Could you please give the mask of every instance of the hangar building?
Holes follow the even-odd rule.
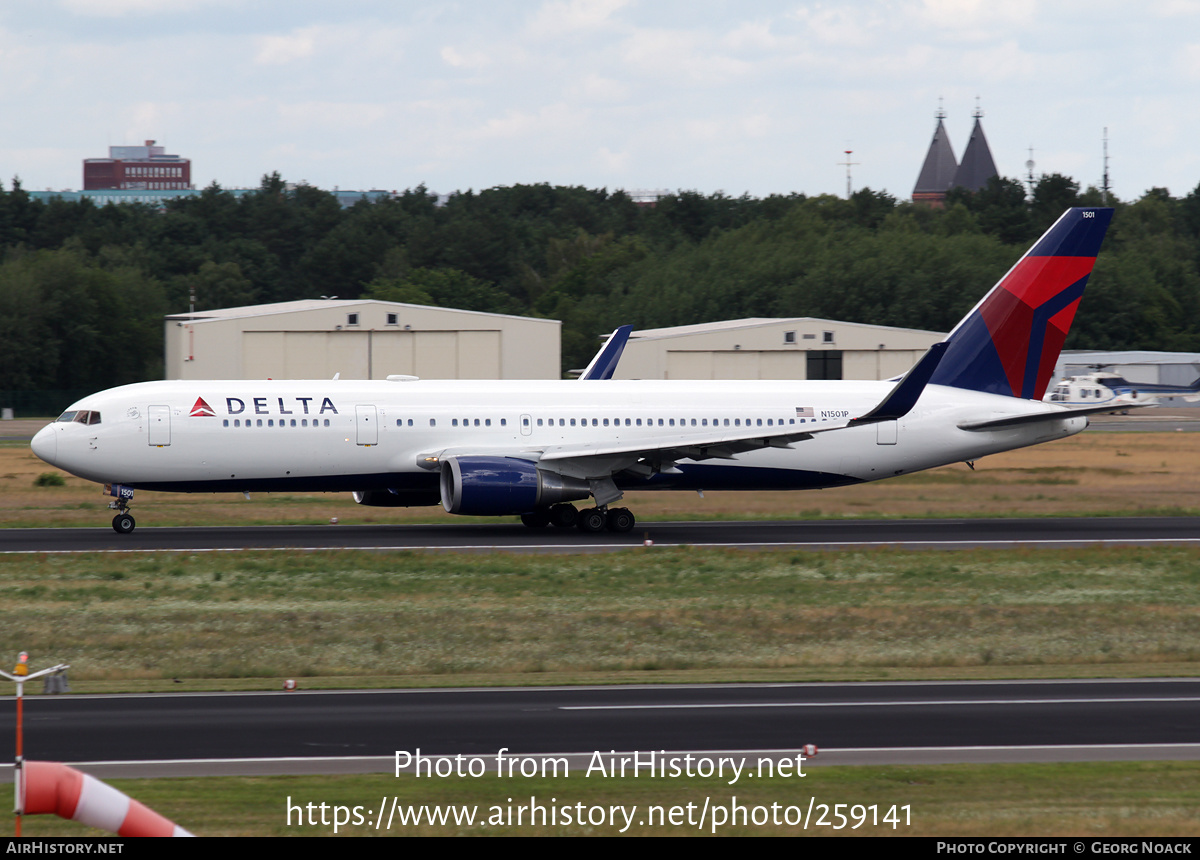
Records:
[[[669,379],[886,379],[903,374],[914,365],[929,347],[946,336],[942,333],[803,317],[799,318],[752,318],[632,332],[614,378]]]
[[[302,300],[166,316],[165,363],[167,379],[331,378],[382,379],[396,374],[435,379],[560,379],[561,329],[560,321],[363,299],[359,300]]]

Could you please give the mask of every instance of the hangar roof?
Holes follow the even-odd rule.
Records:
[[[542,320],[537,318],[435,306],[429,306],[369,299],[310,299],[235,307],[168,315],[165,319],[173,321],[203,322],[207,320],[219,320],[283,314],[299,312],[349,308],[365,306],[385,306],[395,308],[417,309],[455,314],[469,314],[503,318],[557,322],[556,320]]]
[[[772,326],[779,327],[790,325],[813,324],[890,331],[903,331],[941,336],[940,333],[923,330],[867,324],[808,317],[797,318],[747,318],[689,325],[651,329],[636,330],[630,334],[631,339],[648,339],[679,337],[707,333]]]

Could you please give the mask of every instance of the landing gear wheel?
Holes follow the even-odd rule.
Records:
[[[120,534],[128,534],[134,531],[136,523],[134,517],[127,513],[119,513],[112,519],[112,526],[115,531]]]
[[[521,514],[520,518],[522,522],[526,527],[533,528],[544,528],[551,522],[550,512],[545,509],[540,509],[534,511]]]
[[[596,508],[589,508],[579,512],[578,523],[579,530],[584,532],[593,533],[599,532],[605,529],[607,521],[607,517],[606,513]]]
[[[576,508],[572,505],[566,503],[553,505],[549,510],[549,522],[556,527],[563,528],[567,528],[575,526],[578,521],[579,514]]]
[[[607,519],[607,528],[611,531],[617,533],[626,533],[632,531],[636,521],[634,516],[630,510],[626,508],[616,508],[608,510]]]

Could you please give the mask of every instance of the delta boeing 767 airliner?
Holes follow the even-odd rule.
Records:
[[[400,376],[384,381],[344,380],[159,381],[122,386],[85,397],[35,436],[31,447],[41,459],[80,477],[107,485],[117,533],[135,529],[129,506],[136,490],[191,492],[350,491],[359,504],[385,506],[442,505],[450,513],[475,516],[519,515],[529,527],[576,525],[584,531],[630,531],[635,516],[614,504],[630,489],[746,490],[814,489],[867,482],[1066,437],[1087,427],[1087,414],[1112,407],[1072,408],[1041,402],[1109,223],[1112,209],[1079,208],[1068,210],[951,332],[898,381],[620,381],[610,379],[620,348],[602,350],[584,381],[422,381]],[[570,503],[590,499],[595,505],[579,511]]]

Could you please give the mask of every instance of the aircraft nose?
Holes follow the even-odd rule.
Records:
[[[32,439],[31,447],[35,455],[47,463],[54,465],[57,454],[57,436],[53,425],[48,425],[40,430]]]

